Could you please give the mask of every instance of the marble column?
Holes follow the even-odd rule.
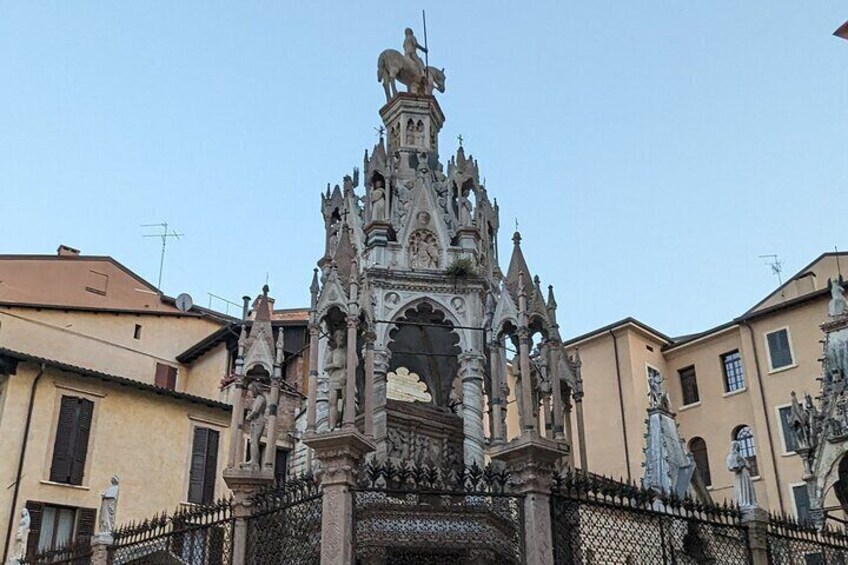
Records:
[[[559,440],[565,439],[565,432],[563,420],[562,387],[562,378],[561,371],[564,366],[562,362],[562,356],[564,352],[559,342],[554,341],[550,343],[549,377],[551,380],[551,385],[553,404],[552,430],[554,439]]]
[[[309,342],[309,367],[307,405],[307,432],[314,432],[316,428],[316,413],[318,378],[319,329],[317,324],[312,323],[309,328],[310,341]]]
[[[242,443],[243,439],[242,435],[243,415],[243,406],[244,388],[243,377],[237,376],[232,386],[232,393],[234,397],[232,400],[232,410],[230,428],[230,439],[228,461],[228,466],[233,467],[242,462],[241,456]]]
[[[374,438],[374,381],[375,377],[374,366],[374,341],[375,337],[373,332],[368,331],[365,337],[365,345],[363,353],[365,368],[365,378],[363,396],[362,402],[363,406],[363,431],[367,438]]]
[[[492,444],[500,444],[504,442],[505,434],[503,423],[503,413],[506,408],[502,385],[504,365],[502,361],[504,350],[501,343],[497,340],[493,340],[490,345],[490,359],[491,397],[491,411],[490,415],[492,432]]]
[[[358,364],[357,347],[356,348],[357,336],[357,325],[358,320],[356,316],[347,316],[346,374],[344,400],[343,427],[350,429],[356,428],[356,372]]]
[[[574,400],[576,413],[578,438],[580,455],[580,467],[584,472],[588,472],[589,468],[587,456],[587,451],[582,399],[584,394],[582,390],[582,385],[573,392],[572,396]]]
[[[480,467],[484,467],[484,440],[483,411],[483,365],[484,357],[477,353],[467,352],[459,355],[460,372],[463,394],[463,409],[462,413],[464,437],[464,461],[465,465],[475,464]]]
[[[530,336],[528,328],[524,327],[520,327],[518,331],[519,337],[519,365],[521,384],[521,398],[516,400],[521,401],[521,419],[522,425],[521,434],[536,432],[536,425],[537,415],[536,410],[534,410],[532,397],[533,393],[533,381],[530,368]]]
[[[386,405],[387,393],[387,377],[391,356],[387,348],[375,347],[373,351],[374,363],[373,376],[373,434],[376,450],[376,458],[381,461],[387,457],[387,448],[386,444],[387,434],[387,409]]]

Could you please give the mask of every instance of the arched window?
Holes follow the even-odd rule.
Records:
[[[751,428],[747,425],[741,425],[736,428],[733,433],[733,439],[740,443],[740,452],[748,461],[750,465],[750,475],[753,477],[759,476],[757,461],[755,444]]]
[[[707,446],[703,438],[699,437],[693,437],[689,443],[689,449],[693,456],[698,471],[705,485],[710,487],[711,483],[711,477],[709,465]]]

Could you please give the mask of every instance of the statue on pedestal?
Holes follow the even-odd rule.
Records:
[[[247,463],[253,466],[261,466],[260,445],[261,438],[266,424],[266,412],[267,400],[258,382],[254,381],[248,386],[248,390],[252,393],[253,397],[251,408],[245,418],[250,425],[250,451]]]
[[[21,518],[18,524],[14,539],[14,545],[10,557],[12,561],[20,561],[25,559],[31,522],[30,514],[25,507],[21,512]]]
[[[116,514],[119,491],[119,476],[113,475],[111,479],[110,484],[105,491],[101,493],[101,501],[99,521],[99,533],[111,533],[114,529],[116,525]]]
[[[411,29],[406,28],[403,46],[403,53],[393,49],[388,49],[382,52],[378,59],[378,69],[377,78],[383,85],[387,101],[397,94],[396,80],[407,86],[408,92],[415,92],[419,94],[431,95],[434,88],[441,92],[445,92],[445,77],[444,70],[433,67],[426,67],[417,54],[419,50],[426,52],[426,48],[420,45]]]
[[[460,227],[469,227],[473,224],[472,215],[472,206],[467,194],[460,192],[459,205],[458,223]]]
[[[668,395],[664,387],[662,375],[657,371],[651,371],[648,376],[649,386],[649,409],[658,409],[666,411],[670,411],[670,405]]]
[[[739,441],[735,440],[731,444],[731,450],[727,457],[727,466],[728,470],[734,473],[734,492],[737,503],[742,509],[757,507],[757,502],[754,487],[750,474],[750,462],[741,454],[741,445]]]

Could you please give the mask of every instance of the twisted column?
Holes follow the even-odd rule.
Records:
[[[467,352],[459,355],[460,372],[463,394],[463,409],[462,413],[464,437],[464,461],[466,465],[476,464],[480,467],[484,466],[484,457],[483,396],[483,365],[484,357],[477,353]]]

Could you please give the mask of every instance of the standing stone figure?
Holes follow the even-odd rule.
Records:
[[[662,375],[658,372],[649,372],[649,408],[670,411],[668,395],[665,390]]]
[[[339,400],[342,396],[346,381],[346,364],[345,329],[339,328],[332,332],[332,338],[328,344],[325,356],[324,369],[327,375],[329,383],[329,421],[330,429],[334,429],[340,418]]]
[[[381,221],[385,219],[386,213],[386,197],[385,189],[383,186],[383,181],[376,179],[371,192],[371,221]]]
[[[116,514],[119,491],[119,478],[116,474],[111,477],[110,484],[105,491],[101,493],[101,501],[99,521],[99,533],[112,533],[116,525]]]
[[[800,449],[810,447],[810,428],[811,424],[810,417],[810,413],[805,409],[801,405],[797,398],[795,391],[791,391],[791,405],[789,418],[789,422],[795,438],[796,447]]]
[[[266,409],[267,401],[259,383],[255,381],[248,386],[248,390],[253,394],[253,401],[250,410],[244,419],[250,423],[250,456],[248,462],[251,466],[261,466],[260,447],[260,440],[266,424]]]
[[[28,538],[30,530],[31,519],[28,511],[25,507],[21,512],[21,516],[15,536],[14,541],[14,548],[11,554],[11,561],[19,561],[25,558],[28,542]]]
[[[737,503],[742,509],[757,507],[757,502],[753,483],[750,476],[750,464],[746,458],[741,454],[741,445],[739,441],[735,440],[731,444],[731,450],[727,457],[727,468],[734,473],[734,491]]]
[[[460,193],[459,204],[459,225],[462,227],[468,227],[472,225],[472,205],[467,195],[463,193]]]
[[[831,299],[829,303],[828,309],[830,317],[837,317],[848,313],[848,301],[845,296],[844,291],[842,287],[841,280],[835,279],[831,281]]]

